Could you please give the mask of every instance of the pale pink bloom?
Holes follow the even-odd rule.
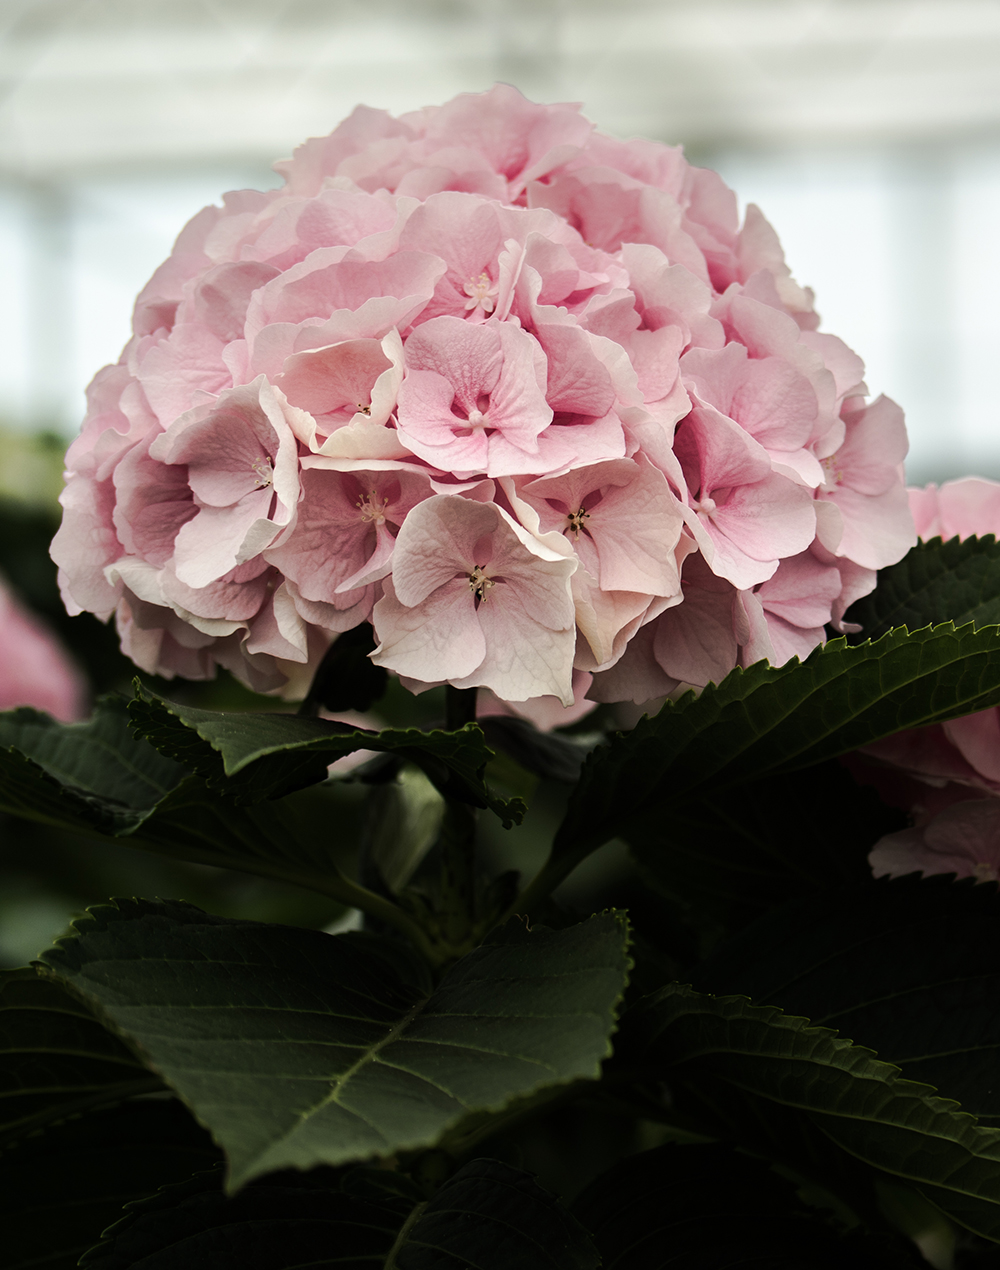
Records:
[[[402,440],[412,451],[439,469],[452,471],[461,476],[482,472],[490,476],[546,469],[546,460],[540,456],[538,437],[554,419],[545,394],[546,360],[538,342],[516,325],[491,321],[480,325],[443,315],[420,325],[409,338],[405,347],[406,372],[399,394],[398,424]]]
[[[617,252],[624,243],[648,243],[660,249],[672,262],[683,265],[704,281],[709,281],[705,257],[685,227],[682,207],[673,195],[609,168],[593,167],[561,172],[547,183],[535,182],[528,186],[528,206],[549,208],[569,222],[587,243],[607,252]]]
[[[415,505],[432,494],[428,476],[409,470],[362,471],[341,472],[312,468],[302,473],[302,495],[295,532],[280,544],[265,551],[264,556],[293,586],[297,605],[309,619],[329,631],[347,631],[368,618],[376,597],[374,584],[390,573],[396,537],[404,520]],[[298,601],[314,602],[311,607]]]
[[[538,697],[522,702],[503,702],[487,689],[480,689],[477,699],[477,717],[482,718],[494,715],[511,715],[525,719],[542,731],[551,731],[557,728],[568,727],[590,714],[596,707],[597,703],[586,698],[592,682],[592,675],[586,671],[574,669],[572,680],[574,703],[566,707],[559,698],[550,695]]]
[[[748,665],[756,660],[765,659],[780,666],[794,656],[802,660],[825,639],[825,626],[832,621],[832,609],[843,591],[841,573],[835,566],[824,564],[808,551],[800,555],[782,560],[774,575],[756,588],[746,600],[748,607],[755,601],[760,605],[767,633],[756,648],[747,647],[742,663]]]
[[[567,707],[574,701],[572,682],[575,624],[569,580],[576,563],[551,552],[525,534],[523,540],[496,506],[451,496],[435,496],[417,505],[408,515],[396,541],[391,579],[384,580],[385,595],[375,606],[373,621],[380,645],[371,659],[406,678],[431,683],[446,681],[458,687],[486,686],[510,702],[554,694]]]
[[[562,476],[542,478],[519,485],[520,496],[535,508],[541,533],[556,531],[566,538],[584,567],[602,590],[639,592],[650,596],[675,596],[680,584],[674,553],[684,524],[679,504],[661,473],[643,458],[617,460],[576,468]]]
[[[813,498],[808,490],[773,471],[768,453],[744,430],[710,406],[699,404],[679,426],[673,447],[682,467],[690,498],[690,511],[685,520],[713,572],[741,590],[748,589],[774,575],[780,559],[806,550],[814,537],[816,524]]]
[[[932,483],[924,488],[910,488],[907,492],[918,536],[923,540],[939,537],[946,541],[956,536],[962,539],[972,536],[1000,535],[1000,483],[977,477],[968,477],[944,483],[939,487]]]
[[[819,408],[815,392],[810,382],[782,357],[750,359],[744,346],[731,343],[718,350],[692,349],[681,359],[680,368],[688,393],[740,425],[768,452],[775,470],[811,488],[823,483],[825,472],[815,457],[807,448],[813,437]]]
[[[434,153],[448,147],[462,147],[479,152],[493,171],[504,177],[507,183],[506,198],[515,202],[528,182],[543,178],[576,156],[593,131],[593,125],[579,114],[579,104],[540,105],[529,101],[515,88],[506,84],[497,84],[487,92],[478,94],[461,94],[442,107],[432,107],[420,112],[426,122],[422,140],[434,164]]]
[[[832,622],[910,542],[900,474],[902,421],[880,404],[865,409],[862,362],[835,337],[817,332],[810,293],[794,284],[773,231],[753,207],[740,228],[735,197],[716,174],[690,167],[679,148],[601,136],[573,105],[538,105],[501,85],[396,119],[362,106],[327,138],[310,140],[282,165],[283,190],[234,192],[193,219],[137,301],[133,335],[118,364],[95,377],[82,434],[69,450],[63,526],[53,546],[67,605],[108,615],[117,608],[125,648],[148,670],[206,676],[221,663],[256,687],[297,692],[334,634],[376,612],[416,615],[400,588],[395,551],[431,494],[491,508],[527,553],[560,570],[577,622],[557,637],[559,674],[503,665],[484,651],[474,675],[510,700],[532,689],[565,697],[570,669],[599,672],[593,691],[608,692],[613,671],[632,690],[670,680],[655,651],[692,683],[760,655],[781,660],[817,640],[828,603]],[[552,501],[524,491],[549,479],[593,521],[581,550],[548,517]],[[384,500],[382,481],[401,481],[394,519],[362,534],[348,476]],[[699,607],[719,619],[728,604],[728,636],[688,633]],[[455,665],[435,676],[428,655],[413,682],[461,681]],[[582,488],[597,469],[632,474],[626,483]],[[676,582],[681,562],[695,552],[684,590]],[[725,585],[698,585],[701,570]],[[662,651],[677,630],[677,655]]]
[[[816,496],[820,503],[827,502],[830,509],[818,521],[820,540],[828,550],[868,569],[881,569],[900,560],[917,541],[905,489],[901,480],[901,467],[908,445],[901,409],[883,395],[871,405],[845,412],[846,436],[838,450],[823,461],[828,477]]]
[[[196,515],[181,526],[174,543],[174,561],[178,578],[192,587],[205,586],[262,552],[293,519],[299,496],[299,474],[295,436],[288,420],[293,410],[280,392],[262,376],[249,385],[229,390],[210,405],[197,407],[179,418],[150,448],[150,457],[166,464],[183,464],[198,509]]]
[[[974,878],[978,882],[1000,882],[1000,798],[983,798],[958,802],[944,809],[924,824],[884,836],[870,852],[869,861],[875,876],[899,877],[918,871],[924,875],[953,874],[958,878]]]
[[[82,676],[56,638],[37,617],[27,611],[0,576],[0,710],[9,710],[19,706],[33,706],[64,722],[73,722],[83,717],[86,694],[86,686]]]

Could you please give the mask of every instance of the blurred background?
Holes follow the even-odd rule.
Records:
[[[0,424],[7,430],[72,435],[83,411],[83,388],[98,366],[116,359],[127,336],[132,299],[190,215],[229,188],[279,184],[269,165],[307,136],[325,134],[360,101],[399,113],[504,79],[538,100],[577,100],[602,130],[684,143],[694,161],[716,167],[744,201],[756,201],[777,228],[798,281],[815,288],[824,328],[844,337],[867,361],[869,386],[901,401],[911,428],[911,478],[918,483],[973,471],[1000,476],[1000,413],[992,368],[1000,328],[1000,2],[981,0],[1,0],[0,19]],[[0,479],[24,489],[21,470]]]
[[[46,547],[56,522],[62,451],[83,417],[85,384],[102,364],[115,361],[128,335],[132,301],[187,219],[227,189],[278,185],[270,164],[308,136],[329,132],[359,101],[400,113],[505,80],[538,101],[576,100],[603,131],[683,143],[692,161],[717,168],[745,203],[757,202],[780,235],[795,277],[815,289],[824,329],[840,335],[867,361],[869,387],[902,403],[911,429],[910,480],[916,484],[975,472],[1000,479],[1000,302],[1000,0],[0,0],[0,569],[21,599],[64,638],[97,691],[127,686],[131,670],[117,652],[114,632],[89,617],[67,619],[58,598]],[[79,842],[0,819],[0,964],[14,964],[37,952],[75,909],[113,893],[182,895],[217,911],[324,925],[343,916],[286,888],[161,862],[124,846]],[[222,680],[204,705],[240,702],[235,684]]]

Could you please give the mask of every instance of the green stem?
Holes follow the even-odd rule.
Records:
[[[477,688],[459,689],[449,684],[446,688],[446,730],[455,731],[476,720]]]
[[[441,832],[441,932],[449,945],[460,946],[467,940],[475,924],[475,844],[476,810],[466,804],[448,800],[446,804]]]
[[[571,857],[556,859],[550,856],[540,870],[497,921],[495,925],[500,925],[515,913],[529,913],[534,905],[553,891],[573,870],[580,861]]]

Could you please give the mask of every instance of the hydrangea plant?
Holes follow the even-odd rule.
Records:
[[[1000,1243],[998,948],[1000,577],[998,489],[986,481],[906,494],[904,417],[889,399],[869,400],[860,359],[820,323],[763,216],[671,146],[604,137],[572,105],[540,106],[501,86],[401,118],[365,108],[279,165],[281,189],[237,192],[195,216],[138,298],[129,345],[90,385],[86,422],[68,454],[63,524],[52,546],[67,608],[115,618],[123,649],[147,678],[74,724],[23,708],[0,717],[0,805],[7,812],[180,859],[297,884],[363,916],[337,932],[211,915],[180,898],[119,898],[92,909],[30,968],[0,975],[0,1131],[17,1266],[128,1268],[461,1267],[942,1266]],[[190,687],[223,669],[245,685],[244,710],[205,709]],[[570,878],[593,855],[589,889]]]

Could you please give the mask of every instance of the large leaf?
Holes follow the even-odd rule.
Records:
[[[130,735],[126,701],[119,696],[102,697],[89,721],[62,725],[43,713],[26,706],[0,715],[0,747],[13,748],[35,762],[63,786],[133,810],[151,807],[185,776],[182,766]]]
[[[885,805],[871,788],[859,785],[839,761],[832,760],[812,768],[757,780],[749,791],[738,786],[676,807],[666,817],[659,807],[629,825],[628,840],[648,878],[675,900],[731,926],[798,895],[839,884],[870,880],[869,851],[882,835],[906,827],[903,813]]]
[[[602,843],[655,811],[667,818],[682,804],[702,797],[709,799],[762,778],[811,766],[905,728],[940,722],[1000,703],[1000,628],[954,630],[949,623],[913,634],[895,630],[877,642],[850,647],[841,639],[817,648],[805,661],[775,668],[762,661],[745,671],[736,669],[719,685],[666,704],[655,718],[641,720],[632,731],[597,749],[588,760],[554,844],[554,873],[562,873]]]
[[[651,1074],[670,1083],[677,1110],[697,1114],[706,1133],[732,1140],[754,1152],[808,1172],[832,1145],[841,1176],[819,1174],[812,1179],[840,1192],[858,1160],[877,1173],[903,1180],[955,1221],[994,1241],[1000,1241],[1000,1131],[982,1126],[953,1102],[936,1096],[931,1087],[901,1078],[897,1069],[828,1030],[770,1007],[752,1005],[744,997],[711,997],[674,983],[629,1013],[623,1035],[629,1055]]]
[[[0,715],[0,760],[0,795],[5,810],[58,824],[109,833],[127,831],[185,778],[185,768],[130,733],[126,703],[121,697],[102,697],[89,721],[65,725],[27,706]],[[42,772],[49,780],[36,779]]]
[[[978,627],[1000,624],[1000,544],[990,535],[982,538],[954,539],[943,543],[940,538],[918,543],[896,564],[878,572],[877,588],[854,604],[845,619],[862,627],[859,638],[878,638],[893,627],[906,626],[912,631],[943,621],[951,621],[957,627],[971,621]]]
[[[183,902],[122,901],[96,909],[42,958],[48,970],[101,1010],[189,1105],[228,1153],[234,1186],[273,1169],[340,1163],[432,1145],[472,1113],[496,1110],[542,1089],[599,1076],[627,973],[625,922],[611,913],[557,933],[512,922],[452,967],[430,996],[401,980],[387,960],[350,940],[314,931],[212,917]]]
[[[477,725],[470,724],[456,732],[407,730],[372,731],[323,720],[275,713],[262,714],[207,711],[168,702],[137,686],[137,697],[129,706],[136,730],[162,752],[197,772],[211,786],[238,801],[256,803],[323,780],[330,762],[361,749],[393,754],[417,764],[447,797],[495,811],[507,825],[519,822],[525,812],[521,800],[504,801],[489,793],[482,776],[486,764],[492,756]]]
[[[413,1201],[392,1201],[380,1191],[377,1200],[341,1191],[331,1170],[318,1169],[304,1175],[282,1174],[253,1183],[238,1196],[227,1198],[222,1191],[220,1173],[205,1173],[129,1205],[126,1213],[80,1261],[89,1270],[129,1270],[155,1265],[158,1270],[309,1270],[374,1270],[384,1262]]]
[[[95,1244],[106,1227],[120,1218],[123,1205],[211,1165],[220,1153],[176,1099],[141,1099],[121,1106],[89,1114],[59,1124],[0,1154],[0,1225],[3,1250],[0,1261],[6,1270],[72,1270],[81,1254]]]
[[[63,828],[122,838],[135,845],[180,859],[270,876],[339,895],[336,858],[343,855],[342,844],[333,836],[297,831],[296,808],[287,803],[243,809],[209,789],[205,782],[131,732],[123,699],[110,697],[99,702],[92,720],[85,724],[63,725],[36,711],[23,709],[0,715],[0,747],[0,779],[0,810]]]
[[[137,1061],[128,1049],[59,984],[40,978],[33,969],[0,972],[0,1144],[24,1137],[51,1122],[98,1107],[119,1102],[136,1094],[161,1089],[161,1082]]]
[[[470,1162],[449,1179],[401,1232],[387,1265],[402,1270],[465,1270],[469,1265],[481,1270],[512,1270],[516,1267],[544,1267],[548,1270],[599,1270],[601,1261],[585,1229],[527,1173],[498,1161],[480,1158]]]
[[[281,1174],[251,1183],[238,1197],[224,1197],[217,1178],[206,1174],[130,1206],[128,1213],[80,1263],[90,1270],[126,1270],[153,1265],[159,1270],[216,1270],[221,1266],[239,1266],[241,1270],[464,1270],[471,1265],[483,1270],[545,1267],[549,1270],[597,1270],[600,1264],[586,1231],[526,1173],[493,1160],[473,1160],[449,1179],[429,1201],[421,1201],[398,1175],[359,1169],[340,1176],[322,1168],[301,1176]]]
[[[889,1235],[842,1238],[833,1226],[799,1200],[793,1185],[773,1172],[767,1164],[722,1145],[670,1145],[629,1157],[596,1179],[577,1198],[572,1209],[594,1237],[605,1270],[701,1270],[705,1267],[767,1266],[769,1270],[841,1270],[849,1265],[856,1270],[912,1270],[925,1265],[909,1241]]]
[[[995,887],[945,877],[870,880],[862,887],[843,888],[806,906],[791,905],[773,913],[721,947],[695,979],[696,987],[748,994],[758,1005],[771,1005],[836,1029],[900,1068],[908,1078],[930,1084],[985,1122],[1000,1124],[1000,1010],[1000,898]]]

